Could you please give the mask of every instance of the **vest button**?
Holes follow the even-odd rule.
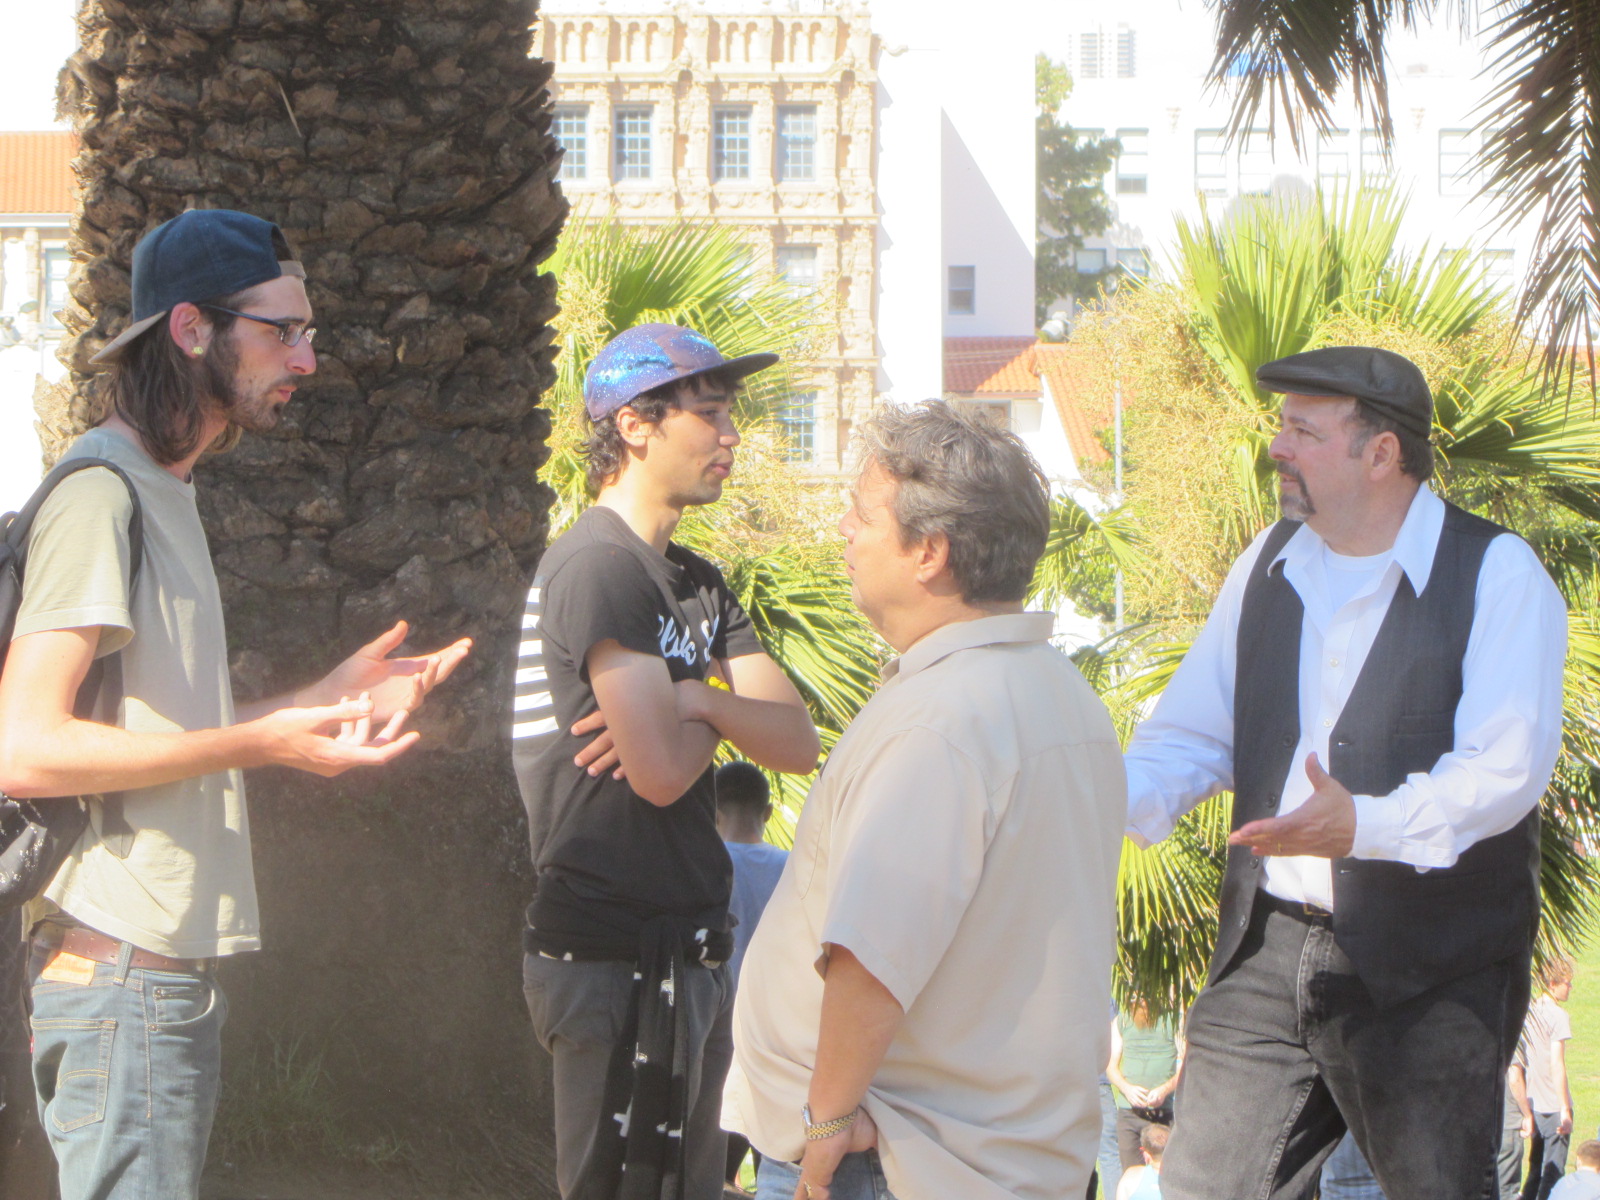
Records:
[[[1259,869],[1261,865],[1261,859],[1257,856],[1252,855],[1248,862],[1252,868]]]
[[[1286,747],[1292,747],[1295,740],[1293,736],[1294,735],[1284,734],[1281,740],[1281,744]]]
[[[1247,917],[1242,916],[1237,919],[1237,926],[1242,929],[1247,927],[1248,923]]]

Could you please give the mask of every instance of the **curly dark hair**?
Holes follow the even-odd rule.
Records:
[[[699,394],[704,386],[714,384],[736,398],[741,386],[714,370],[685,379],[674,380],[641,393],[625,405],[598,419],[585,415],[588,425],[588,434],[580,450],[586,461],[586,484],[591,497],[599,495],[599,490],[619,474],[625,460],[626,446],[616,427],[616,415],[623,408],[631,408],[642,421],[654,424],[664,419],[668,412],[679,407],[682,401]]]

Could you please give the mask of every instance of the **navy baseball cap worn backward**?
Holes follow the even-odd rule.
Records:
[[[659,386],[715,371],[734,382],[780,361],[777,353],[757,353],[726,359],[709,339],[686,327],[663,323],[649,323],[630,328],[617,335],[597,353],[586,373],[583,393],[587,414],[597,421],[632,402],[639,395]]]
[[[1433,401],[1425,376],[1413,362],[1398,354],[1373,347],[1328,347],[1284,357],[1261,366],[1256,373],[1257,383],[1267,391],[1315,396],[1352,397],[1374,412],[1391,419],[1409,432],[1426,439],[1432,433]]]
[[[156,227],[141,239],[134,250],[132,273],[133,309],[129,326],[89,360],[95,364],[116,361],[130,343],[168,314],[176,305],[226,296],[286,275],[306,277],[278,226],[247,213],[222,209],[190,210]]]

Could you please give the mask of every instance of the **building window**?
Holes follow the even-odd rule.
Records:
[[[1079,55],[1079,77],[1083,79],[1097,79],[1101,77],[1101,35],[1097,30],[1080,34]]]
[[[786,441],[785,460],[794,463],[812,463],[815,459],[816,391],[793,395],[777,412],[778,423]]]
[[[1392,166],[1384,147],[1378,130],[1374,128],[1363,128],[1361,135],[1361,168],[1363,185],[1385,186],[1390,182]]]
[[[1116,251],[1116,263],[1127,274],[1142,278],[1148,276],[1148,260],[1145,251],[1140,248],[1124,248],[1118,247]]]
[[[750,178],[750,125],[751,111],[749,107],[719,107],[712,111],[712,179],[717,180],[744,180]]]
[[[1148,129],[1118,129],[1115,134],[1121,145],[1121,151],[1115,163],[1115,189],[1118,194],[1147,194],[1148,150]]]
[[[816,179],[816,105],[782,105],[777,110],[777,178],[781,181],[808,181]]]
[[[621,179],[650,179],[652,174],[651,108],[647,106],[618,108],[614,112],[616,178]]]
[[[44,249],[42,286],[44,309],[41,318],[42,327],[48,334],[62,331],[64,327],[57,314],[70,304],[68,277],[71,266],[70,252],[64,247]]]
[[[1196,130],[1194,155],[1195,165],[1196,188],[1203,196],[1223,196],[1227,194],[1226,140],[1224,131],[1220,129]]]
[[[1325,189],[1332,190],[1346,185],[1351,172],[1349,131],[1344,129],[1334,129],[1319,135],[1317,145],[1317,174],[1320,185]]]
[[[1106,248],[1084,247],[1077,250],[1075,254],[1075,267],[1080,274],[1097,275],[1102,273],[1106,270],[1108,263],[1108,257]]]
[[[1136,37],[1134,29],[1123,28],[1118,30],[1117,41],[1117,78],[1134,78],[1136,74]]]
[[[1438,172],[1439,194],[1443,196],[1466,196],[1472,193],[1471,162],[1474,149],[1472,132],[1468,130],[1440,130],[1438,136]]]
[[[1516,285],[1515,264],[1515,251],[1508,249],[1489,249],[1482,252],[1481,261],[1487,281],[1491,286],[1503,291],[1513,291]]]
[[[947,312],[952,315],[970,315],[975,313],[975,266],[949,266],[947,282]]]
[[[1253,129],[1246,133],[1239,161],[1239,191],[1243,194],[1264,194],[1270,191],[1274,172],[1274,151],[1270,134],[1267,130]]]
[[[566,149],[556,178],[564,180],[582,180],[587,178],[587,137],[588,105],[556,105],[553,132],[557,142]]]
[[[813,245],[788,245],[778,247],[776,253],[777,274],[795,291],[806,292],[814,291],[818,280],[817,270],[818,248]]]

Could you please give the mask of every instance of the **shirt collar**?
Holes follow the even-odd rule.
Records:
[[[1427,587],[1445,515],[1445,503],[1425,484],[1418,488],[1392,548],[1393,559],[1410,581],[1414,594],[1420,596]],[[1325,543],[1309,526],[1303,524],[1285,543],[1271,565],[1283,564],[1286,572],[1304,568],[1312,556],[1321,553]]]
[[[881,674],[885,683],[895,676],[909,677],[960,650],[995,644],[1048,641],[1054,629],[1054,615],[1049,613],[1026,612],[1015,614],[1007,614],[954,622],[940,627],[921,639],[900,656],[887,662]]]

